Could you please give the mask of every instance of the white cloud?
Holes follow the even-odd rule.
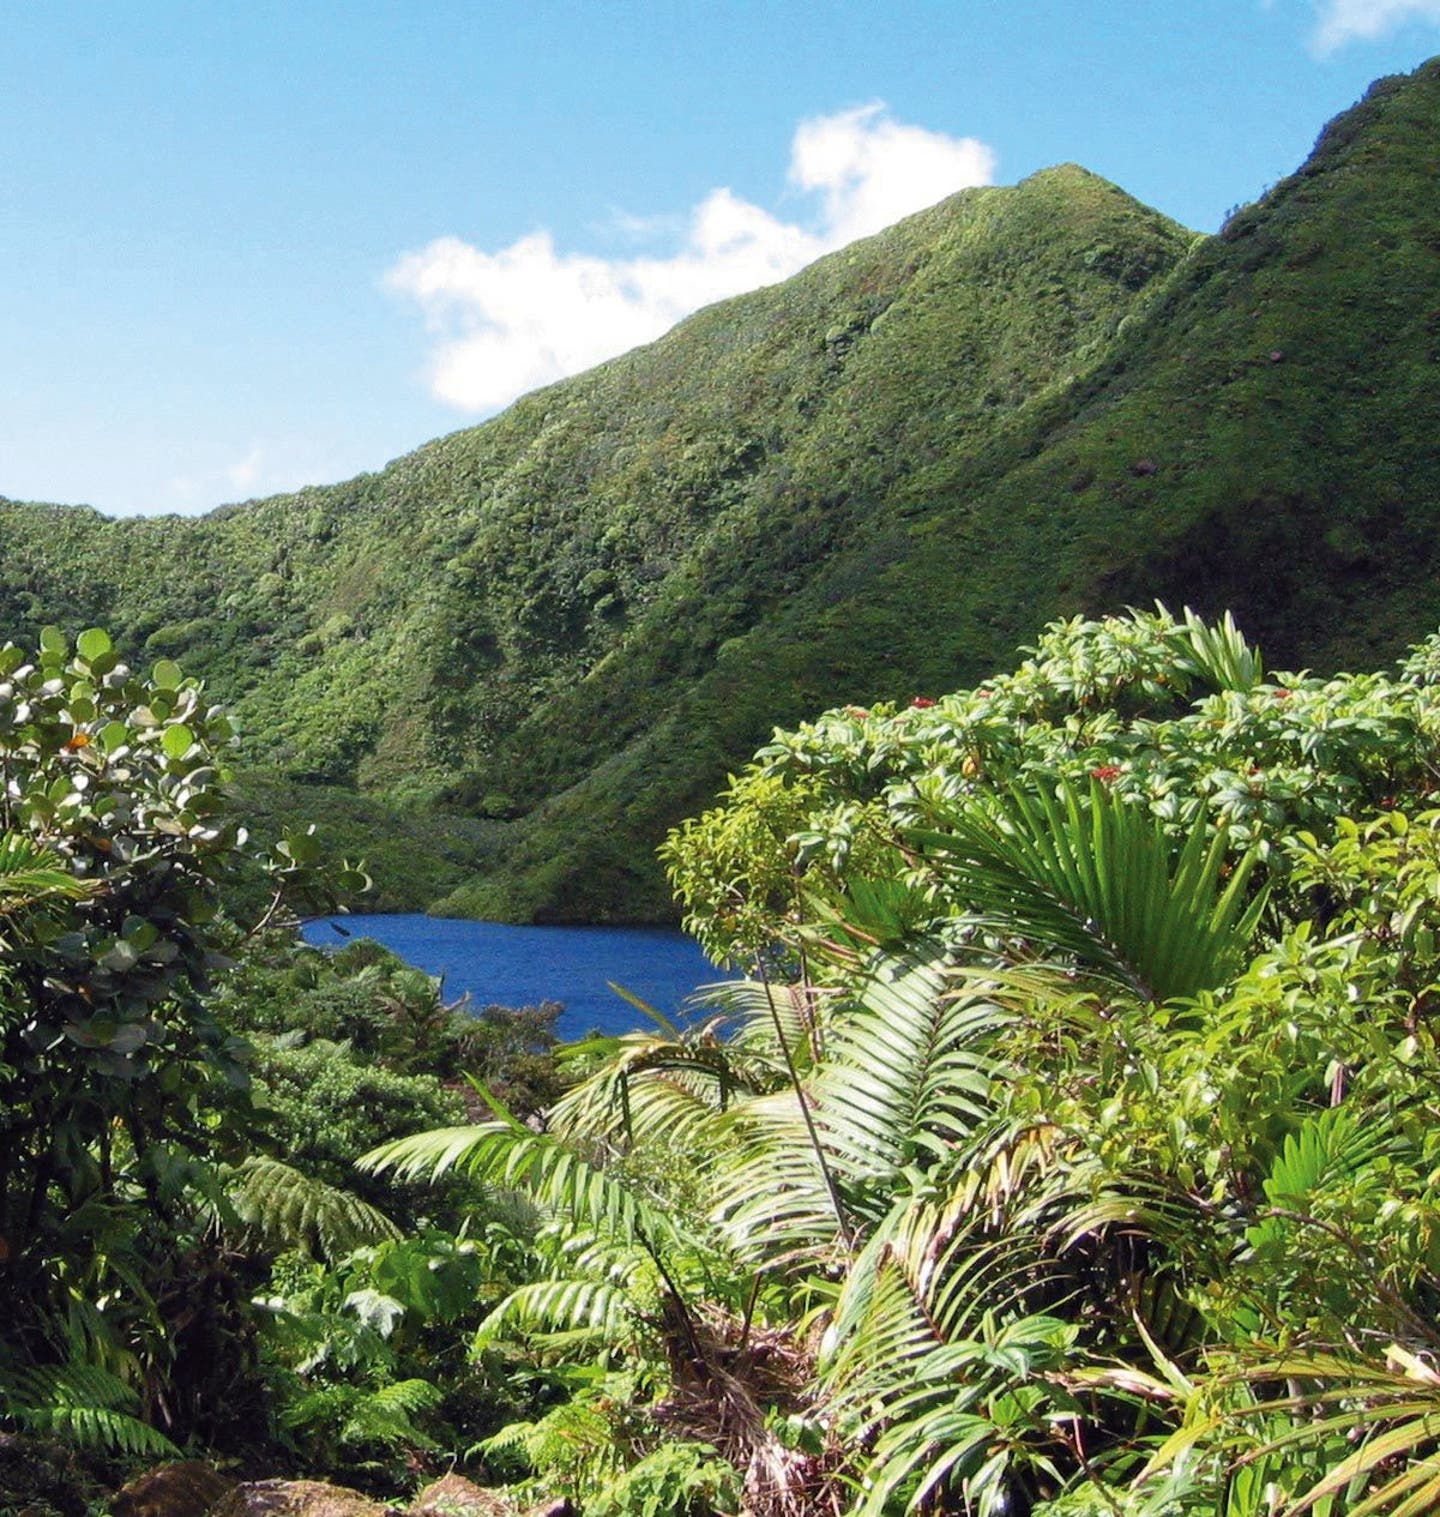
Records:
[[[655,338],[702,305],[786,278],[824,253],[873,232],[962,188],[993,182],[995,154],[976,139],[958,139],[895,122],[877,103],[801,123],[793,139],[789,180],[799,191],[819,198],[819,212],[806,224],[784,220],[722,188],[714,190],[683,220],[678,248],[664,255],[615,258],[558,251],[549,232],[538,231],[492,253],[448,236],[402,258],[387,274],[387,284],[419,303],[435,343],[428,380],[435,397],[464,410],[487,413],[531,389],[577,372]],[[669,218],[623,218],[618,225],[628,235],[666,225]]]
[[[880,102],[843,113],[802,122],[792,144],[790,180],[802,189],[822,194],[830,239],[836,245],[870,234],[960,188],[992,182],[996,157],[990,148],[973,138],[957,139],[891,120]]]
[[[1408,23],[1419,22],[1440,25],[1440,0],[1323,0],[1320,9],[1320,23],[1314,39],[1316,51],[1327,55],[1350,41],[1375,39],[1391,32]]]

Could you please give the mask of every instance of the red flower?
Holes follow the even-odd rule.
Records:
[[[867,709],[856,706],[847,706],[845,709],[846,714],[855,719],[869,719],[870,713]]]
[[[1282,687],[1275,690],[1274,695],[1275,700],[1279,701],[1288,700],[1291,696],[1292,692],[1288,689]]]
[[[933,707],[937,704],[936,699],[921,696],[915,698],[912,702],[912,707],[919,709],[925,709]]]
[[[1090,771],[1091,776],[1105,784],[1109,784],[1122,775],[1123,771],[1119,766],[1108,764],[1097,766]]]

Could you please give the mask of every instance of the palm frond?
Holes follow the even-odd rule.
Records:
[[[703,1142],[703,1130],[710,1117],[753,1089],[745,1061],[734,1058],[731,1049],[709,1030],[704,1030],[681,1042],[637,1033],[603,1041],[604,1063],[592,1076],[565,1093],[548,1114],[548,1130],[562,1138],[591,1141],[602,1138],[623,1151],[662,1135],[669,1144],[690,1148]]]
[[[1158,819],[1113,798],[1101,784],[1092,781],[1087,803],[1068,783],[1034,793],[1017,788],[940,816],[941,829],[916,830],[909,838],[946,878],[953,892],[1000,932],[1070,954],[1155,1001],[1189,996],[1224,983],[1237,969],[1263,909],[1263,895],[1246,904],[1245,890],[1254,860],[1249,854],[1232,867],[1225,885],[1226,843],[1222,833],[1209,839],[1205,818],[1199,816],[1177,855]]]
[[[99,882],[77,878],[58,853],[24,833],[0,832],[0,914],[13,912],[52,897],[76,899],[95,894],[100,887]]]
[[[544,1208],[566,1215],[581,1225],[629,1237],[644,1236],[655,1242],[673,1231],[669,1218],[658,1208],[647,1206],[625,1183],[553,1135],[533,1132],[511,1118],[493,1122],[438,1130],[399,1138],[376,1148],[357,1161],[361,1168],[377,1173],[391,1172],[401,1179],[435,1179],[453,1169],[503,1189],[524,1191]]]
[[[945,1486],[958,1487],[969,1511],[1007,1511],[1015,1481],[1041,1471],[1055,1475],[1049,1451],[1058,1447],[1047,1424],[1061,1402],[1070,1411],[1069,1395],[1047,1374],[1061,1365],[1077,1330],[1052,1317],[1024,1313],[1018,1306],[1027,1271],[1013,1241],[985,1243],[975,1236],[965,1212],[953,1204],[913,1201],[899,1205],[858,1259],[840,1292],[821,1370],[822,1389],[851,1442],[870,1448],[861,1513],[879,1515],[903,1497],[906,1511],[917,1510]]]
[[[632,1338],[635,1325],[633,1300],[627,1288],[609,1281],[582,1279],[534,1281],[514,1289],[484,1319],[474,1335],[473,1346],[477,1351],[513,1331],[593,1335],[613,1346]]]
[[[779,1257],[832,1248],[851,1225],[872,1226],[888,1209],[907,1172],[923,1172],[944,1160],[990,1111],[990,1097],[1000,1065],[993,1050],[1010,1016],[992,995],[989,981],[965,978],[935,952],[898,958],[877,954],[852,998],[841,998],[831,1010],[827,1057],[804,1087],[812,1122],[807,1126],[799,1092],[787,1091],[746,1103],[730,1126],[733,1140],[716,1183],[725,1198],[718,1212],[743,1255]],[[837,1195],[846,1215],[836,1215]]]
[[[1214,690],[1248,693],[1264,679],[1264,667],[1260,652],[1243,637],[1228,610],[1219,623],[1211,625],[1186,606],[1182,622],[1173,630],[1172,640],[1184,664],[1192,667]]]
[[[1440,1374],[1398,1345],[1392,1345],[1384,1366],[1331,1355],[1297,1354],[1252,1367],[1247,1378],[1257,1382],[1286,1381],[1293,1385],[1319,1381],[1319,1390],[1255,1404],[1253,1414],[1285,1413],[1295,1420],[1292,1429],[1265,1442],[1253,1458],[1287,1457],[1310,1449],[1330,1452],[1329,1467],[1283,1509],[1283,1517],[1301,1517],[1344,1495],[1348,1517],[1417,1517],[1440,1510]]]
[[[775,980],[742,979],[706,987],[699,995],[723,1014],[731,1028],[727,1044],[747,1058],[752,1084],[762,1087],[768,1074],[778,1081],[785,1076],[781,1039],[796,1069],[803,1075],[823,1056],[829,1004],[833,1003],[836,994],[802,981],[787,983]]]
[[[993,1084],[1002,1067],[994,1050],[1011,1015],[995,1001],[985,981],[960,982],[939,955],[876,959],[861,986],[855,1008],[837,1021],[830,1052],[816,1090],[827,1144],[849,1183],[871,1174],[890,1187],[901,1171],[911,1164],[924,1168],[940,1160],[990,1112]]]

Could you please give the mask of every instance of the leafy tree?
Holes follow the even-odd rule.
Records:
[[[245,866],[244,835],[226,806],[222,759],[234,736],[226,715],[165,659],[143,676],[121,660],[105,632],[91,628],[71,643],[48,627],[33,659],[12,644],[0,649],[0,817],[8,876],[0,958],[0,1282],[17,1326],[0,1351],[0,1389],[13,1409],[48,1405],[51,1425],[85,1426],[56,1407],[86,1407],[82,1387],[93,1389],[92,1426],[136,1447],[157,1437],[115,1420],[138,1410],[180,1433],[215,1425],[227,1376],[240,1381],[249,1354],[243,1288],[207,1224],[226,1211],[221,1165],[243,1156],[253,1128],[243,1044],[216,1019],[206,998],[239,932],[220,917],[221,893]],[[271,863],[272,907],[313,874],[313,838],[288,838]],[[54,1392],[35,1402],[42,1381]]]

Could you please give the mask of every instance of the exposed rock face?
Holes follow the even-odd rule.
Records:
[[[499,1496],[483,1489],[461,1476],[452,1473],[422,1490],[406,1512],[406,1517],[505,1517],[514,1510]]]
[[[208,1517],[390,1517],[394,1510],[350,1489],[312,1481],[263,1480],[239,1485],[210,1510]]]
[[[111,1517],[205,1517],[216,1503],[234,1488],[235,1482],[201,1461],[189,1460],[170,1464],[148,1471],[126,1484],[111,1500]]]

